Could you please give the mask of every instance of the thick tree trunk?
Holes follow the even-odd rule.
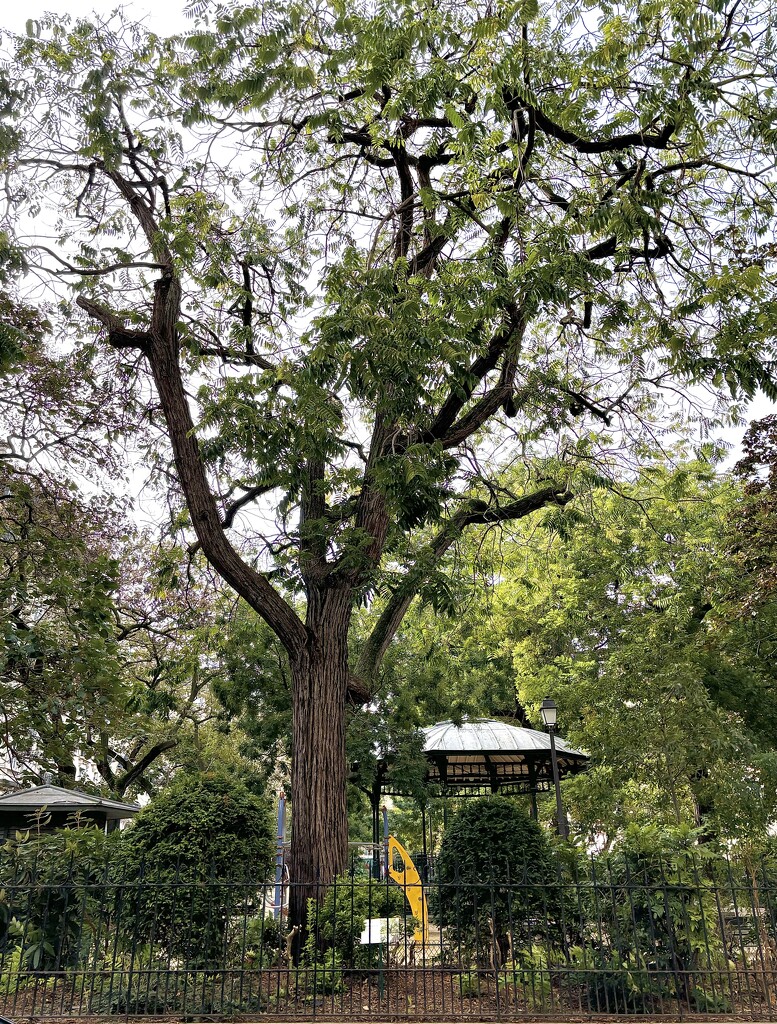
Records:
[[[347,868],[348,832],[346,805],[347,768],[345,741],[346,699],[348,684],[348,631],[351,614],[351,597],[349,588],[334,588],[308,594],[307,645],[292,662],[293,736],[291,794],[293,817],[290,864],[290,924],[300,926],[300,940],[305,932],[307,900],[322,895],[333,878]]]

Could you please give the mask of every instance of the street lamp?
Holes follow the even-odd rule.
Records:
[[[557,719],[557,704],[547,696],[543,701],[540,709],[543,722],[549,732],[553,780],[555,788],[557,808],[557,832],[564,839],[568,839],[568,827],[561,796],[559,771],[555,741],[555,735]]]

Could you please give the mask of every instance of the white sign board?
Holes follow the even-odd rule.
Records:
[[[405,919],[398,917],[388,919],[383,918],[372,918],[364,920],[364,926],[360,938],[360,944],[365,945],[380,944],[388,942],[400,943],[408,938]]]
[[[360,944],[365,945],[379,944],[387,942],[388,922],[386,918],[370,918],[365,920],[363,929],[360,938]]]

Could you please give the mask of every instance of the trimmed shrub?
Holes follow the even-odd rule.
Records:
[[[123,836],[124,887],[121,913],[138,942],[165,949],[169,955],[197,968],[224,963],[229,916],[245,912],[246,901],[252,899],[269,875],[275,849],[274,829],[268,802],[251,794],[242,783],[223,776],[180,777],[138,814]]]
[[[457,815],[444,834],[436,869],[436,884],[431,893],[431,905],[441,927],[449,928],[458,941],[473,946],[482,966],[500,967],[511,955],[518,956],[516,945],[530,947],[534,937],[560,928],[560,889],[548,839],[540,826],[507,797],[496,796],[469,801]]]

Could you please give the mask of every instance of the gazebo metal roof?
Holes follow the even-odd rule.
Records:
[[[0,813],[11,812],[32,814],[44,807],[51,811],[75,813],[79,812],[96,813],[108,820],[119,820],[131,817],[141,809],[138,804],[130,804],[104,798],[77,790],[71,790],[49,784],[45,784],[20,791],[14,791],[0,796]]]
[[[424,752],[428,762],[427,781],[432,792],[451,795],[465,795],[486,790],[497,792],[530,793],[549,789],[553,782],[550,743],[548,733],[515,726],[495,720],[471,719],[457,725],[450,721],[441,722],[422,730],[425,739]],[[555,742],[560,777],[584,771],[589,759],[585,753],[571,747],[565,740],[556,735]]]

